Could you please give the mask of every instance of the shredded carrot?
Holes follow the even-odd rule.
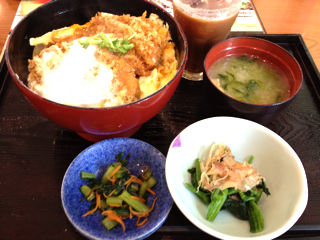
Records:
[[[158,197],[156,197],[153,202],[152,207],[151,206],[150,212],[153,210],[155,203]]]
[[[116,174],[116,172],[120,169],[122,165],[120,163],[119,165],[109,176],[111,177]]]
[[[140,221],[141,217],[138,217],[138,219],[136,225],[138,226],[142,226],[148,219],[149,218],[145,218],[141,223]]]
[[[151,190],[151,189],[147,187],[147,191],[149,191],[152,195],[156,195],[156,193]]]
[[[131,198],[139,200],[140,202],[144,202],[147,201],[143,198],[135,196],[131,196]]]
[[[146,223],[146,222],[148,219],[149,218],[145,218],[142,222],[139,223],[139,222],[141,218],[142,217],[139,217],[137,223],[136,224],[137,226],[141,226]]]
[[[138,183],[140,186],[142,184],[142,180],[141,180],[137,178],[133,180],[135,181],[134,182]]]
[[[148,170],[148,166],[144,165],[146,166],[139,166],[142,168],[147,168],[143,171],[147,171]]]
[[[147,179],[144,175],[148,170],[148,166],[140,166],[141,168],[144,167],[146,168],[144,171],[141,175],[142,178],[146,180]]]
[[[115,188],[108,196],[108,197],[112,196],[112,195],[116,190]]]
[[[113,186],[116,180],[116,176],[115,175],[111,176],[111,174],[106,178],[113,183],[112,184]]]
[[[122,217],[120,217],[111,210],[106,210],[108,211],[104,211],[107,213],[107,217],[112,220],[114,220],[121,224],[123,228],[123,231],[125,231],[125,225],[121,218]]]
[[[149,215],[149,211],[144,212],[140,212],[134,211],[132,207],[130,205],[129,207],[129,211],[134,215],[140,217],[147,217]]]
[[[100,194],[97,193],[99,192],[94,192],[96,193],[96,197],[97,201],[96,199],[96,204],[95,208],[82,215],[82,217],[85,217],[90,214],[94,212],[98,209],[99,206],[100,208]]]
[[[142,217],[145,217],[149,215],[149,214],[153,209],[156,201],[158,197],[156,197],[153,202],[152,206],[148,211],[144,212],[140,213],[142,212],[137,212],[133,210],[131,206],[129,208],[130,212],[134,215]]]
[[[102,211],[102,215],[107,215],[109,219],[114,220],[121,224],[124,232],[127,229],[122,219],[130,218],[131,220],[136,215],[138,219],[136,223],[137,226],[141,226],[145,224],[148,220],[148,216],[153,209],[156,201],[158,197],[155,198],[152,204],[152,206],[148,211],[142,212],[138,212],[134,210],[130,205],[129,208],[129,214],[121,215],[119,217],[115,211],[111,210],[105,210],[101,205],[101,199],[107,198],[112,196],[116,189],[115,189],[108,195],[104,193],[100,194],[96,190],[95,192],[96,200],[96,204],[95,208],[89,211],[82,215],[84,217],[89,216],[87,215],[94,213],[99,207]],[[149,170],[148,166],[140,166],[141,168],[145,168],[141,175],[142,179],[140,179],[135,176],[130,174],[130,171],[126,168],[130,175],[130,177],[124,184],[126,188],[132,183],[138,183],[140,186],[144,180],[148,179],[143,175]],[[108,176],[108,180],[112,182],[112,185],[114,185],[116,181],[116,174],[119,170],[123,164],[119,164],[112,173]],[[136,196],[131,196],[131,198],[135,199],[141,202],[147,202],[144,198]],[[108,204],[108,206],[113,207],[123,207],[128,205]],[[100,186],[94,186],[89,193],[88,196],[93,193],[95,189],[102,187]],[[156,193],[147,187],[147,191],[156,196]],[[122,180],[118,183],[121,184]],[[107,170],[110,167],[108,166]]]
[[[128,190],[128,186],[131,185],[129,184],[133,182],[138,178],[136,176],[132,175],[131,174],[131,178],[128,180],[127,181],[124,185],[128,185],[126,187],[126,190]]]
[[[131,177],[123,184],[126,185],[130,183],[135,179],[133,178],[137,178],[133,175],[131,175]]]
[[[129,218],[130,215],[128,214],[124,215],[121,215],[120,217],[121,219],[125,219]]]
[[[82,202],[84,200],[89,198],[89,196],[90,198],[94,190],[101,187],[101,185],[97,185],[93,187],[89,192],[87,196],[88,197],[85,197],[78,202]]]
[[[124,205],[114,204],[107,204],[111,207],[122,207]]]

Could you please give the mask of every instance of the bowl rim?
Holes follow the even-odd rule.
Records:
[[[293,56],[285,49],[277,44],[262,38],[246,36],[242,36],[238,37],[235,37],[229,38],[219,43],[212,47],[206,55],[203,65],[204,65],[204,70],[207,77],[210,82],[215,88],[216,89],[226,97],[232,99],[233,101],[248,105],[248,106],[265,107],[271,107],[276,106],[287,103],[288,102],[295,98],[296,96],[299,92],[302,86],[304,81],[303,72],[299,63],[294,56]],[[213,84],[209,77],[208,72],[206,68],[206,64],[208,56],[214,51],[214,48],[226,43],[227,42],[236,40],[239,39],[250,39],[254,41],[258,41],[267,43],[276,47],[281,51],[289,56],[295,63],[299,70],[300,75],[301,77],[301,81],[298,87],[296,92],[290,97],[286,99],[283,101],[271,104],[259,104],[251,103],[243,101],[236,99],[222,91]],[[232,46],[234,47],[226,48],[224,51],[234,48],[240,48],[236,46]],[[222,56],[219,60],[223,58]]]
[[[163,91],[176,80],[177,77],[182,74],[188,57],[188,46],[186,37],[180,25],[176,19],[162,7],[151,1],[143,0],[145,2],[152,5],[157,8],[161,9],[165,14],[171,18],[171,19],[176,25],[183,41],[184,52],[181,63],[175,75],[162,87],[155,92],[143,98],[136,101],[116,106],[103,107],[99,108],[95,107],[82,107],[63,104],[45,98],[38,94],[34,92],[26,86],[16,73],[14,72],[10,63],[9,54],[9,47],[12,37],[19,27],[28,16],[32,14],[36,14],[38,9],[46,7],[51,4],[53,4],[57,1],[51,1],[47,2],[35,9],[28,13],[15,27],[11,32],[7,43],[5,47],[5,60],[10,74],[15,83],[24,89],[30,94],[42,101],[45,101],[54,104],[59,105],[63,107],[75,109],[92,110],[96,111],[98,110],[117,109],[129,107],[135,104],[139,104],[142,102],[146,101]],[[72,10],[62,12],[61,14],[72,11],[74,9],[70,9]]]
[[[255,128],[261,130],[275,138],[277,142],[280,142],[286,146],[290,151],[294,157],[296,163],[301,174],[303,187],[303,192],[302,196],[300,200],[300,204],[297,210],[285,224],[280,228],[273,232],[266,235],[254,236],[250,237],[249,239],[263,240],[267,240],[275,238],[281,235],[290,229],[298,220],[304,212],[308,202],[308,194],[309,194],[307,177],[302,163],[299,157],[291,146],[279,135],[268,128],[258,123],[245,119],[235,117],[223,116],[217,117],[212,117],[200,120],[191,124],[178,133],[176,137],[171,141],[169,149],[166,158],[166,174],[167,184],[170,192],[175,203],[179,209],[189,221],[201,230],[212,236],[222,239],[239,240],[248,239],[247,237],[236,237],[227,235],[219,232],[203,224],[187,210],[182,206],[178,203],[176,202],[176,198],[179,199],[178,195],[175,192],[172,185],[174,183],[170,179],[167,174],[168,164],[169,164],[168,157],[173,146],[175,142],[186,129],[194,127],[194,125],[198,125],[205,121],[224,121],[226,120],[238,122],[243,122],[251,125]]]

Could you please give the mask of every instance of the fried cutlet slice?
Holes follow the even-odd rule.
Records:
[[[155,14],[151,14],[149,18],[145,18],[145,14],[141,17],[131,17],[128,22],[128,25],[134,29],[136,33],[135,37],[130,40],[134,43],[137,54],[143,58],[147,65],[151,66],[156,67],[159,63],[163,49],[168,41],[172,39],[171,38],[168,25],[164,25],[163,21]]]

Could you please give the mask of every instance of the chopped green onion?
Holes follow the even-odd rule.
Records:
[[[82,39],[79,40],[79,42],[82,46],[82,47],[86,49],[90,45],[98,45],[98,46],[100,50],[103,46],[104,47],[113,52],[116,52],[122,54],[126,54],[128,50],[134,48],[134,44],[129,41],[135,34],[128,38],[123,39],[121,38],[115,38],[111,37],[114,35],[110,34],[104,34],[102,33],[95,36]]]

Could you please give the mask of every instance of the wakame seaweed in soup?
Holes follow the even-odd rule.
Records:
[[[272,104],[284,101],[290,95],[290,88],[288,80],[285,75],[273,66],[257,58],[251,58],[246,55],[240,56],[233,56],[221,59],[214,63],[210,68],[208,72],[211,81],[221,90],[230,96],[241,101],[256,104]]]

